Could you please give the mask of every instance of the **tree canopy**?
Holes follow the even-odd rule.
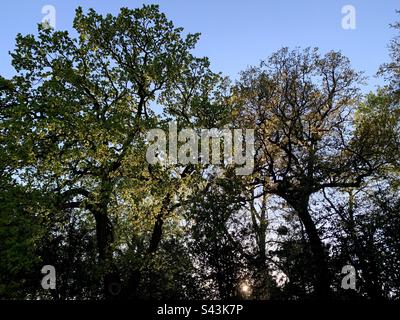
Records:
[[[0,296],[7,299],[141,299],[160,298],[191,299],[230,298],[291,300],[311,298],[367,299],[400,299],[399,177],[400,169],[399,40],[397,36],[390,44],[391,63],[383,63],[379,73],[385,77],[387,85],[367,94],[362,94],[362,86],[367,80],[340,51],[321,53],[318,48],[281,48],[260,63],[241,72],[239,80],[233,81],[212,70],[207,57],[197,57],[193,52],[200,35],[187,33],[177,27],[154,4],[136,9],[122,8],[116,16],[77,9],[73,25],[76,35],[39,25],[37,35],[17,35],[15,49],[11,54],[15,74],[10,80],[0,76]],[[205,129],[254,130],[254,168],[249,175],[237,175],[233,163],[215,164],[199,161],[184,164],[172,162],[149,163],[145,156],[150,143],[147,134],[152,129],[168,130],[171,123],[176,123],[178,130],[192,129],[200,134]],[[43,265],[53,265],[58,273],[56,290],[44,290],[40,285]],[[341,270],[347,264],[357,269],[357,290],[343,290]],[[215,149],[233,148],[225,140]]]

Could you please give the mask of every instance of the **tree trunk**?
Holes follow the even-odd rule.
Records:
[[[111,187],[110,180],[103,176],[100,191],[100,197],[95,204],[91,205],[90,209],[95,218],[96,226],[96,236],[99,259],[98,260],[101,272],[103,285],[103,294],[106,299],[114,299],[120,294],[121,288],[121,283],[118,271],[113,262],[113,254],[111,248],[111,246],[114,240],[113,227],[108,214],[108,207],[110,199]]]
[[[99,258],[100,263],[107,261],[111,254],[110,251],[110,246],[113,237],[111,223],[106,213],[102,212],[104,210],[100,210],[94,213],[94,216],[96,224],[96,235],[97,243]]]
[[[298,195],[286,200],[294,208],[303,224],[308,238],[313,259],[313,267],[315,274],[316,281],[315,286],[315,292],[316,298],[321,299],[329,298],[330,292],[330,279],[326,256],[323,244],[318,234],[318,231],[314,222],[308,210],[308,206],[309,196],[300,196]]]
[[[112,256],[111,245],[113,241],[113,233],[112,226],[106,211],[104,210],[100,210],[94,214],[96,223],[96,233],[97,243],[99,258],[99,264],[102,272],[103,292],[106,299],[114,299],[120,294],[121,290],[121,282],[119,274],[114,265]]]
[[[160,211],[156,217],[156,220],[153,229],[152,235],[147,252],[148,253],[153,253],[157,251],[160,242],[162,237],[162,231],[164,220],[164,218],[168,216],[170,213],[172,209],[170,207],[171,198],[171,194],[172,193],[168,192],[163,200],[163,204]]]
[[[162,235],[163,217],[162,213],[161,213],[157,215],[153,230],[152,235],[148,249],[148,253],[153,253],[156,251],[161,240]]]

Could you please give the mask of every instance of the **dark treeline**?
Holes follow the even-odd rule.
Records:
[[[282,48],[255,66],[243,71],[236,82],[212,71],[207,58],[194,56],[192,51],[200,34],[185,34],[182,28],[176,28],[155,5],[132,10],[123,7],[117,16],[85,12],[78,8],[73,24],[78,36],[74,38],[67,32],[39,26],[38,35],[18,35],[12,58],[15,76],[9,79],[0,78],[0,297],[4,299],[219,299],[235,298],[284,300],[321,298],[348,299],[400,299],[400,293],[400,130],[400,36],[389,44],[391,61],[376,71],[385,79],[386,85],[366,95],[360,90],[367,79],[351,67],[350,61],[340,52],[321,53],[317,48],[295,49]],[[150,164],[145,158],[149,143],[145,133],[154,128],[167,129],[173,119],[180,129],[242,128],[255,130],[254,170],[248,175],[237,175],[237,165],[187,164]],[[56,270],[56,290],[44,290],[41,285],[43,265],[53,265]],[[356,290],[342,288],[345,265],[355,268]],[[399,22],[391,27],[400,29]]]

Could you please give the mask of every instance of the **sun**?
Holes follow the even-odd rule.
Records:
[[[249,295],[251,292],[251,287],[246,283],[242,283],[240,286],[240,291],[245,295]]]

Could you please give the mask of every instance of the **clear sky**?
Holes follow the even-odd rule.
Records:
[[[161,9],[176,26],[183,27],[189,32],[201,32],[202,35],[196,50],[196,55],[210,57],[214,71],[220,71],[233,78],[237,78],[238,72],[250,65],[254,65],[283,46],[296,47],[318,46],[324,52],[332,49],[341,51],[350,58],[354,68],[364,71],[369,78],[369,85],[365,90],[372,89],[381,81],[373,77],[381,63],[388,61],[388,43],[395,33],[388,25],[400,18],[394,11],[400,9],[400,0],[246,0],[161,0],[155,1],[119,0],[1,0],[0,5],[0,74],[9,78],[13,73],[8,52],[13,49],[17,33],[35,33],[37,24],[43,19],[42,6],[53,5],[56,10],[56,30],[71,30],[75,7],[80,6],[86,9],[91,7],[102,13],[117,13],[122,6],[133,8],[139,7],[144,3],[152,3],[159,4]],[[356,11],[356,29],[346,30],[342,28],[341,23],[343,15],[341,11],[344,5],[353,5]]]

